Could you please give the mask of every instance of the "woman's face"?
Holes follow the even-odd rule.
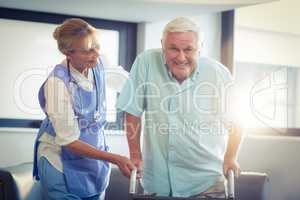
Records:
[[[72,49],[66,54],[67,58],[73,67],[77,69],[78,71],[83,72],[88,68],[92,68],[96,66],[98,62],[99,52],[100,48],[99,43],[95,35],[90,35],[86,37],[75,41],[72,46]]]

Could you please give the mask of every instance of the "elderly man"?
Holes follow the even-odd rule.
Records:
[[[125,111],[125,125],[129,147],[130,157],[138,169],[139,174],[143,176],[143,187],[147,192],[165,196],[192,197],[212,196],[217,197],[223,196],[225,191],[224,182],[228,169],[233,169],[237,176],[240,170],[236,161],[238,149],[240,142],[240,136],[232,121],[231,115],[228,111],[226,99],[229,86],[232,82],[230,74],[223,65],[213,60],[200,56],[198,26],[190,19],[181,17],[173,20],[166,25],[161,42],[163,48],[148,50],[138,55],[131,69],[130,76],[119,97],[117,105],[118,109]],[[143,154],[141,150],[140,140],[142,127],[143,123]],[[144,122],[142,123],[142,114],[144,114]]]

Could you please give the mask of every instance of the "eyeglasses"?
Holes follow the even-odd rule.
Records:
[[[89,55],[95,53],[99,53],[100,47],[100,45],[98,44],[96,44],[91,46],[94,46],[88,49],[82,48],[75,49],[77,48],[73,49],[72,49],[69,51],[73,53],[78,52],[83,55]]]

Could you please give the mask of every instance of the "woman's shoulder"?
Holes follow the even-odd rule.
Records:
[[[55,66],[52,71],[51,74],[52,74],[59,77],[66,76],[68,73],[68,68],[63,64],[62,63],[55,65]]]

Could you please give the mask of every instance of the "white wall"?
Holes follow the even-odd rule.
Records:
[[[263,30],[283,33],[294,34],[300,34],[300,25],[299,27],[300,16],[299,12],[300,2],[299,0],[278,0],[273,2],[256,5],[244,7],[236,9],[236,24],[239,26],[245,26],[251,28]]]
[[[296,66],[300,67],[300,59],[299,55],[300,49],[300,28],[299,24],[300,16],[299,9],[300,5],[300,1],[296,0],[282,0],[273,2],[236,9],[235,17],[236,25],[235,57],[237,62],[250,62],[268,64]]]

